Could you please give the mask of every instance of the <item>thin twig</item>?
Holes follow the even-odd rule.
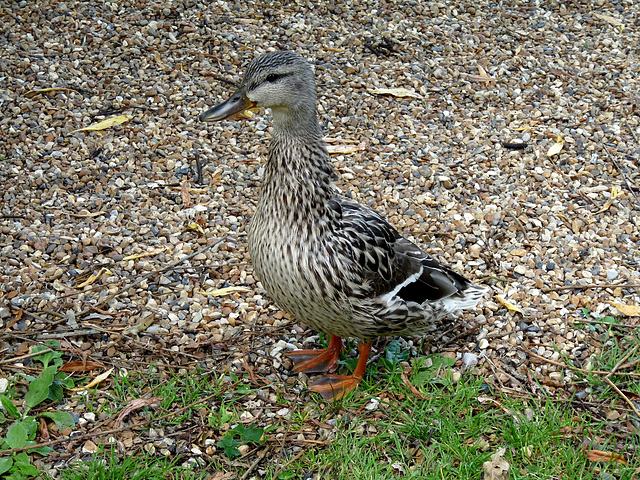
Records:
[[[607,376],[608,377],[616,372],[619,367],[624,364],[628,358],[635,354],[635,353],[638,349],[640,346],[640,344],[638,344],[630,351],[615,365],[611,371]]]
[[[620,174],[623,178],[625,184],[626,184],[627,188],[632,195],[632,196],[637,197],[637,196],[634,190],[634,185],[632,181],[621,168],[616,159],[606,146],[603,146],[603,148],[607,153],[617,169]]]
[[[243,475],[240,480],[245,480],[264,458],[271,449],[268,445],[260,454],[257,459],[253,462]]]
[[[604,379],[627,403],[633,410],[637,416],[639,419],[640,417],[640,413],[635,406],[623,392],[610,380],[608,376],[605,376]]]
[[[572,366],[551,360],[544,357],[540,355],[534,353],[520,346],[519,348],[525,353],[534,357],[542,360],[550,364],[580,372],[588,375],[589,374],[608,375],[610,374],[624,376],[640,377],[640,373],[634,373],[614,372],[594,370],[587,370],[577,367]]]
[[[553,287],[543,288],[542,291],[544,293],[555,291],[566,290],[583,289],[594,288],[613,288],[617,287],[624,288],[640,288],[640,284],[633,284],[630,283],[626,284],[588,284],[580,285],[582,284],[572,285],[568,285]]]
[[[635,133],[633,129],[630,125],[626,119],[624,119],[624,121],[626,125],[629,129],[631,133],[631,134],[636,142],[637,144],[638,142],[638,138]]]
[[[24,359],[29,358],[54,351],[51,349],[45,349],[45,350],[34,352],[16,357],[8,359],[2,360],[1,359],[0,364],[6,364],[16,362]]]
[[[580,319],[575,321],[575,323],[583,323],[594,324],[614,326],[620,327],[631,328],[640,328],[640,324],[636,325],[616,323],[608,321],[600,320],[582,319]]]

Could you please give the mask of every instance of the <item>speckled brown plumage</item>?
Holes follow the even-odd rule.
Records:
[[[249,65],[239,89],[229,100],[200,115],[204,121],[220,120],[251,107],[269,107],[273,114],[273,135],[257,208],[248,228],[249,251],[256,272],[266,290],[279,306],[314,329],[339,337],[355,337],[369,345],[375,337],[384,335],[418,336],[433,330],[437,322],[456,310],[474,307],[486,290],[444,267],[400,234],[374,210],[335,195],[332,185],[336,178],[322,137],[315,110],[316,96],[315,83],[310,65],[300,56],[292,52],[283,51],[261,55]],[[342,385],[347,377],[331,376],[324,383],[330,386],[328,397],[341,395],[355,385]],[[305,352],[300,361],[307,371],[317,371],[312,354]],[[320,362],[325,371],[334,367],[336,354],[332,350],[328,363]],[[339,350],[341,344],[336,341],[331,343]]]

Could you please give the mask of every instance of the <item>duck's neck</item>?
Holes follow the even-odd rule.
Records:
[[[266,166],[261,193],[261,207],[270,210],[270,215],[277,215],[283,224],[300,225],[320,219],[322,224],[333,221],[334,212],[328,207],[328,202],[334,195],[332,185],[337,177],[333,168],[322,137],[320,128],[313,111],[312,121],[306,116],[296,124],[289,122],[283,123],[274,115],[273,137],[270,145],[268,162]]]

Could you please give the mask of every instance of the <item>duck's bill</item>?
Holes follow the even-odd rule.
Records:
[[[200,120],[206,122],[220,121],[231,117],[238,118],[242,118],[250,115],[249,110],[255,108],[255,104],[248,99],[243,90],[238,90],[226,101],[202,113],[199,117]]]

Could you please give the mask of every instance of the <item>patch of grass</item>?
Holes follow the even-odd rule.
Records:
[[[429,359],[417,359],[409,379],[419,392],[411,391],[404,383],[396,369],[384,374],[389,358],[375,368],[380,381],[372,382],[371,372],[356,393],[332,405],[319,404],[318,417],[338,419],[324,445],[307,449],[281,471],[272,465],[265,478],[278,474],[280,479],[304,479],[312,472],[323,478],[348,479],[477,479],[482,477],[483,465],[499,447],[506,448],[505,458],[511,466],[510,479],[560,478],[567,479],[601,479],[605,473],[619,479],[629,479],[640,464],[634,454],[639,438],[620,438],[603,418],[573,407],[571,402],[560,402],[547,397],[538,398],[513,396],[491,391],[482,378],[467,374],[455,379],[444,356],[435,356]],[[587,457],[590,450],[620,452],[629,465],[614,462],[593,462]]]
[[[114,449],[104,449],[93,456],[88,463],[76,463],[64,469],[61,473],[62,480],[167,480],[171,479],[190,480],[197,480],[207,478],[208,474],[199,468],[192,467],[179,464],[180,458],[172,460],[165,458],[155,458],[147,454],[141,454],[134,456],[118,456]]]

